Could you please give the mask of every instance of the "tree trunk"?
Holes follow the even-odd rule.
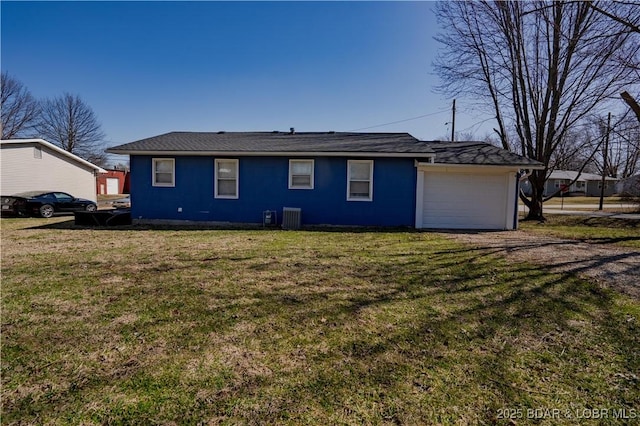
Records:
[[[639,122],[640,122],[640,106],[634,98],[626,91],[625,91],[620,94],[620,95],[624,101],[628,104],[635,114]]]
[[[542,222],[546,220],[543,214],[543,207],[545,183],[545,179],[546,171],[542,170],[536,170],[528,177],[532,191],[531,197],[528,204],[529,210],[528,214],[524,220],[534,220]]]

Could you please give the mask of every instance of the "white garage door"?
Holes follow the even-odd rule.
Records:
[[[505,229],[507,208],[506,203],[508,185],[507,176],[503,174],[480,174],[428,171],[424,173],[422,223],[425,228],[482,229]]]
[[[108,178],[106,179],[107,187],[107,194],[119,194],[119,179],[117,178]]]

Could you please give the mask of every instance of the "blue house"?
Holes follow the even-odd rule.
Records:
[[[109,153],[130,155],[132,215],[135,222],[197,221],[221,223],[263,223],[265,216],[280,224],[291,214],[304,225],[384,226],[430,228],[513,229],[517,227],[516,209],[517,175],[522,168],[538,168],[539,163],[484,143],[457,143],[423,142],[406,133],[387,133],[295,132],[286,132],[173,132],[110,148]]]

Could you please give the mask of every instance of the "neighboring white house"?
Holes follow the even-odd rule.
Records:
[[[42,139],[14,139],[0,141],[0,192],[5,196],[27,191],[46,190],[66,192],[76,197],[83,198],[96,201],[96,175],[107,171]]]
[[[583,172],[579,174],[577,171],[555,170],[549,176],[546,182],[544,196],[551,195],[564,188],[566,194],[592,196],[599,196],[601,191],[602,179],[601,175]],[[605,181],[605,188],[604,195],[608,196],[612,195],[617,192],[615,186],[618,179],[606,176]],[[522,183],[522,190],[528,195],[531,191],[528,180]]]

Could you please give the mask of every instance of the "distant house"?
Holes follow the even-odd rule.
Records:
[[[349,133],[327,132],[296,133],[292,132],[173,132],[110,148],[106,152],[130,155],[132,216],[137,222],[170,221],[192,221],[250,223],[261,223],[266,212],[275,212],[275,220],[280,223],[284,213],[294,210],[300,214],[302,225],[393,226],[424,228],[511,229],[518,227],[516,201],[519,171],[524,168],[541,168],[539,163],[484,143],[445,143],[420,141],[406,133]]]
[[[640,196],[640,173],[620,180],[616,184],[616,193],[617,193],[623,196],[629,196],[636,197]]]
[[[96,201],[96,175],[105,171],[105,170],[42,139],[14,139],[0,141],[0,190],[3,195],[10,195],[22,192],[38,190],[50,190],[66,192],[78,197]]]
[[[568,187],[566,192],[571,195],[600,196],[602,184],[602,176],[595,174],[582,172],[578,177],[578,172],[574,171],[555,170],[550,175],[546,183],[545,191],[545,195],[550,195],[556,192],[565,185]],[[615,186],[617,179],[606,176],[605,183],[605,188],[604,195],[609,196],[616,193]],[[574,184],[568,185],[575,180]]]
[[[97,178],[97,187],[96,189],[98,194],[103,195],[125,194],[129,193],[129,172],[126,170],[108,169],[105,173],[101,173]]]
[[[595,174],[582,172],[578,177],[578,172],[574,171],[554,170],[546,181],[544,195],[547,196],[552,195],[564,188],[563,195],[600,196],[602,183],[602,176]],[[618,192],[616,188],[617,178],[606,177],[604,195],[609,196]],[[531,189],[529,181],[525,181],[520,184],[525,195],[531,195]]]

